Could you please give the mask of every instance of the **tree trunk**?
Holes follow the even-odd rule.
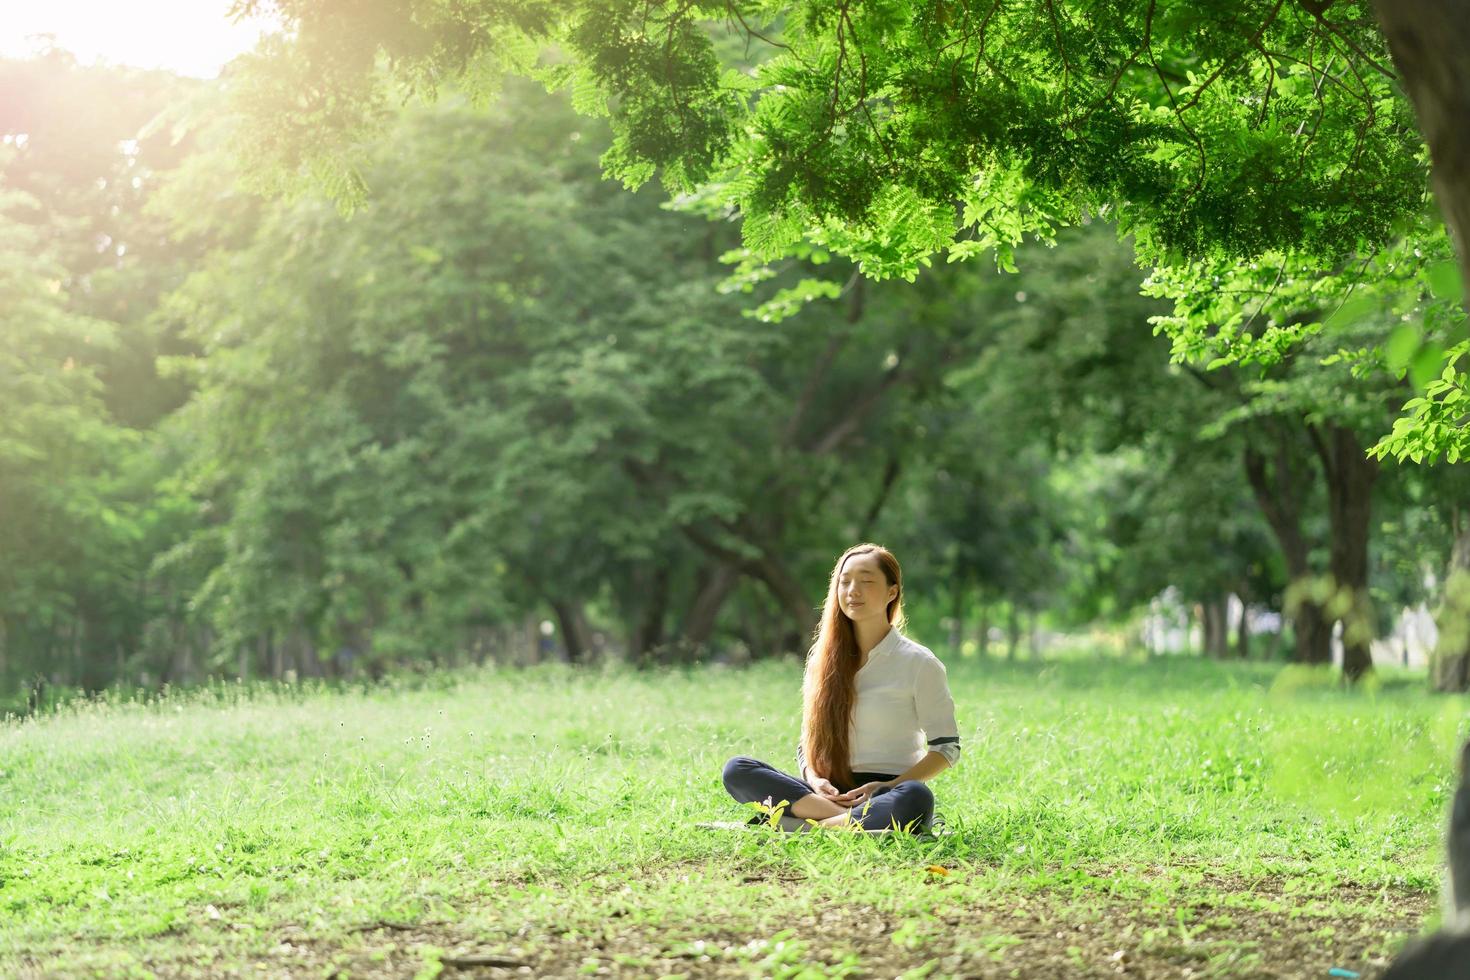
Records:
[[[982,659],[988,657],[989,651],[990,607],[987,603],[981,603],[979,610],[978,637],[978,654]]]
[[[26,716],[32,716],[40,712],[46,703],[48,682],[45,676],[41,674],[36,674],[29,679],[25,710]]]
[[[525,642],[524,646],[525,658],[524,665],[531,666],[541,663],[542,659],[542,646],[544,638],[540,628],[539,616],[528,615],[522,624]]]
[[[1432,688],[1436,691],[1448,693],[1460,693],[1470,689],[1470,651],[1465,647],[1463,632],[1457,635],[1459,642],[1451,646],[1445,642],[1445,636],[1442,631],[1432,657],[1430,679]],[[1463,592],[1470,592],[1470,576],[1460,571],[1455,578],[1446,583],[1447,590],[1453,584]],[[1464,610],[1459,610],[1458,614],[1464,617]]]
[[[901,459],[895,452],[889,458],[880,481],[879,489],[860,526],[857,537],[861,541],[868,541],[872,535],[872,531],[878,520],[901,471]]]
[[[1467,238],[1470,234],[1470,131],[1465,122],[1470,119],[1470,0],[1375,0],[1374,4],[1402,87],[1414,106],[1421,134],[1430,150],[1432,185],[1459,259],[1462,282],[1470,285],[1470,255],[1467,251]]]
[[[1293,622],[1295,634],[1293,662],[1308,664],[1330,664],[1332,659],[1331,651],[1332,621],[1328,619],[1323,608],[1314,602],[1303,600],[1294,605]]]
[[[586,663],[592,645],[590,629],[581,602],[573,600],[558,600],[551,603],[552,608],[558,620],[559,629],[569,662],[575,664]]]
[[[1016,661],[1020,640],[1021,630],[1018,612],[1014,603],[1009,603],[1007,614],[1007,638],[1008,642],[1007,657],[1010,661]]]
[[[753,558],[734,551],[701,528],[686,525],[682,530],[685,535],[715,561],[727,563],[749,576],[762,583],[781,611],[784,635],[778,645],[791,650],[805,650],[817,623],[818,614],[809,597],[776,551],[758,543],[759,555]],[[747,542],[781,539],[779,526],[758,535],[745,530],[740,534]]]
[[[84,621],[79,617],[73,617],[71,624],[71,666],[69,680],[86,691],[87,675],[83,651],[83,638],[85,626]]]
[[[186,643],[179,643],[174,654],[170,657],[169,676],[170,682],[176,685],[191,683],[193,672],[193,645]]]
[[[325,668],[319,652],[314,643],[309,632],[304,627],[298,630],[297,654],[299,675],[303,678],[312,678],[319,679],[325,677]]]
[[[956,585],[953,589],[949,645],[957,656],[961,654],[963,648],[965,627],[964,606],[964,596],[962,590]]]
[[[728,564],[716,563],[701,577],[700,586],[683,620],[681,640],[696,650],[708,644],[717,625],[719,613],[739,580],[739,573]]]
[[[628,643],[628,657],[635,662],[639,660],[665,644],[665,621],[669,598],[670,584],[669,567],[665,564],[658,567],[646,589],[644,606],[637,614],[637,618]]]
[[[1241,615],[1236,634],[1236,656],[1243,661],[1250,658],[1249,605],[1242,595],[1241,600]]]
[[[1339,602],[1345,610],[1341,618],[1343,626],[1343,673],[1346,680],[1355,682],[1372,669],[1371,644],[1375,634],[1372,609],[1368,588],[1368,547],[1371,523],[1372,492],[1379,468],[1377,461],[1369,458],[1352,429],[1329,423],[1322,431],[1309,426],[1327,481],[1331,543],[1331,572]]]
[[[1455,536],[1441,600],[1435,615],[1438,638],[1431,657],[1430,679],[1433,690],[1444,692],[1463,692],[1470,688],[1470,515],[1456,505],[1451,512],[1451,521]]]
[[[168,684],[176,686],[181,683],[180,672],[180,663],[184,644],[179,641],[179,634],[177,629],[170,629],[168,635],[169,643],[166,652],[159,662],[159,685]]]
[[[810,642],[817,623],[818,613],[809,596],[782,561],[767,551],[754,566],[753,570],[779,605],[787,620],[788,634],[781,643],[797,652],[803,651]]]
[[[1211,597],[1202,603],[1203,653],[1213,659],[1224,659],[1228,654],[1228,604],[1225,596]]]
[[[1331,629],[1321,605],[1311,597],[1314,577],[1308,560],[1309,548],[1301,529],[1300,508],[1310,488],[1311,476],[1294,451],[1292,433],[1279,419],[1267,420],[1265,428],[1274,443],[1269,459],[1265,452],[1249,446],[1244,453],[1244,467],[1254,496],[1276,539],[1285,563],[1289,580],[1285,613],[1292,621],[1294,636],[1293,662],[1305,664],[1331,663]]]

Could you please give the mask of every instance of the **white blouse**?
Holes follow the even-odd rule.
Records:
[[[953,766],[960,756],[960,740],[945,667],[930,650],[892,629],[870,652],[867,661],[856,675],[856,695],[849,740],[852,771],[898,775],[910,768],[932,750],[941,753]],[[799,762],[804,765],[799,748]]]

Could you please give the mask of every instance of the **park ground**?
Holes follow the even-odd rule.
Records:
[[[1437,922],[1444,808],[1453,789],[1455,745],[1466,729],[1466,700],[1427,695],[1418,676],[1392,673],[1344,691],[1327,671],[1173,658],[1131,661],[1086,657],[1020,664],[950,658],[966,754],[935,783],[944,833],[918,838],[701,830],[696,823],[743,816],[719,787],[718,768],[733,753],[789,760],[797,726],[799,667],[795,661],[671,671],[496,669],[395,680],[372,688],[226,685],[159,698],[115,696],[0,725],[0,976],[319,977],[545,976],[1326,977],[1334,966],[1372,977],[1407,939]]]

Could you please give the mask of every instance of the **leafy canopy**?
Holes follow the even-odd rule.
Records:
[[[1006,4],[999,0],[806,0],[800,3],[639,0],[468,0],[450,5],[432,0],[236,0],[238,14],[276,13],[290,29],[291,42],[273,41],[249,68],[239,90],[254,119],[246,151],[278,177],[312,170],[348,199],[367,190],[353,168],[352,146],[406,94],[432,94],[448,82],[488,96],[507,72],[528,73],[571,91],[579,111],[610,115],[616,139],[602,161],[610,173],[635,186],[657,174],[676,193],[702,188],[714,203],[742,214],[746,244],[767,259],[805,238],[857,260],[867,276],[912,275],[938,251],[956,259],[994,248],[1003,266],[1021,237],[1104,212],[1135,237],[1145,263],[1279,250],[1335,257],[1391,240],[1395,225],[1424,206],[1427,165],[1411,109],[1393,86],[1387,48],[1367,2],[1287,4],[1282,0],[1211,4],[1165,0],[1134,4],[1103,0]]]

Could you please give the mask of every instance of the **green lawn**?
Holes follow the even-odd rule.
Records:
[[[469,975],[994,976],[1325,976],[1332,965],[1365,973],[1436,914],[1442,823],[1467,701],[1424,694],[1421,678],[1391,674],[1366,691],[1342,692],[1325,672],[1173,659],[1134,663],[1085,659],[1017,665],[951,660],[950,673],[966,749],[959,766],[933,783],[949,834],[926,839],[699,831],[696,821],[741,817],[718,783],[723,759],[740,753],[788,764],[799,718],[797,663],[677,672],[493,670],[349,691],[227,686],[148,703],[86,703],[0,730],[0,975],[395,976]]]

